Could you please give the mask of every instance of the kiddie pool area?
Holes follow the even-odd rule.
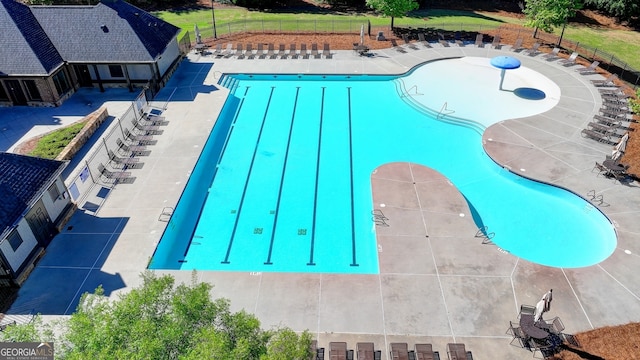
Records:
[[[505,72],[503,90],[499,90],[500,70],[492,67],[488,58],[463,57],[429,62],[418,66],[404,76],[350,75],[259,75],[233,74],[222,78],[219,83],[231,89],[229,96],[150,263],[151,269],[184,269],[246,271],[354,273],[378,273],[378,262],[372,210],[384,210],[384,204],[372,203],[370,175],[381,165],[393,162],[411,162],[435,169],[448,178],[465,197],[478,227],[491,236],[491,242],[514,255],[542,265],[567,268],[583,267],[599,263],[610,255],[616,247],[616,234],[610,221],[596,208],[582,198],[564,189],[523,178],[499,166],[483,150],[482,131],[493,123],[542,113],[554,107],[560,99],[560,88],[549,79],[526,66]],[[532,89],[544,96],[533,99],[520,96],[518,89]]]

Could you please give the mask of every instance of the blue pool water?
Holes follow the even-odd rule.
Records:
[[[375,230],[371,220],[372,202],[370,175],[378,167],[389,162],[412,162],[430,167],[444,174],[460,191],[475,210],[477,223],[487,225],[495,235],[492,242],[515,255],[540,264],[559,267],[581,267],[598,263],[610,255],[616,244],[615,231],[604,215],[583,199],[565,190],[522,178],[505,170],[490,159],[481,146],[481,127],[470,122],[469,126],[437,120],[426,112],[407,104],[398,94],[398,83],[394,77],[370,76],[258,76],[237,75],[227,79],[233,88],[151,261],[151,269],[359,273],[378,273],[378,263]]]

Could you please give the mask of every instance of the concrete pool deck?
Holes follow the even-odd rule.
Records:
[[[359,57],[352,51],[336,51],[333,59],[255,60],[217,59],[191,53],[155,100],[157,106],[166,106],[164,114],[169,122],[146,158],[144,168],[131,170],[138,179],[132,184],[121,184],[111,190],[95,216],[78,211],[67,225],[67,229],[53,240],[45,255],[24,285],[9,313],[39,312],[49,318],[72,313],[81,294],[102,284],[107,295],[114,296],[140,284],[139,274],[145,269],[167,222],[157,221],[163,206],[174,207],[229,91],[216,84],[222,73],[400,74],[427,60],[463,56],[486,57],[508,54],[518,57],[525,66],[550,78],[562,89],[559,104],[542,114],[500,122],[487,129],[482,138],[488,154],[511,171],[570,189],[583,197],[591,190],[603,195],[606,205],[598,207],[612,220],[618,234],[618,247],[608,259],[594,266],[576,269],[551,268],[524,261],[476,237],[477,229],[463,196],[441,174],[416,164],[398,163],[381,166],[372,177],[374,204],[384,203],[389,227],[377,227],[380,275],[198,272],[198,279],[213,284],[212,296],[229,298],[233,311],[244,309],[257,315],[265,328],[283,324],[299,331],[309,329],[323,348],[333,341],[345,341],[354,350],[357,342],[373,342],[387,360],[391,342],[431,343],[444,360],[448,342],[463,342],[476,359],[530,359],[532,353],[509,344],[511,337],[505,334],[510,322],[516,320],[520,304],[534,305],[547,290],[554,289],[554,301],[545,318],[561,317],[569,334],[604,326],[640,321],[640,283],[634,279],[640,268],[640,225],[637,221],[640,199],[636,183],[620,184],[591,172],[595,161],[601,161],[611,153],[611,147],[579,136],[602,103],[597,90],[588,82],[597,76],[585,76],[539,56],[531,57],[501,49],[456,47],[414,50],[401,54],[392,49],[376,51],[373,57]],[[191,271],[156,271],[171,274],[179,281],[191,282]]]

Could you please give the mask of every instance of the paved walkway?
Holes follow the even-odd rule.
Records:
[[[612,148],[581,137],[580,133],[601,105],[597,90],[590,85],[587,77],[542,58],[515,54],[526,66],[553,80],[562,90],[558,105],[541,114],[494,124],[482,136],[488,154],[510,170],[564,187],[584,196],[591,190],[602,195],[607,203],[599,208],[612,220],[618,234],[618,247],[609,258],[597,265],[576,269],[549,268],[525,261],[474,237],[477,230],[464,198],[441,174],[417,164],[397,163],[381,166],[372,177],[374,203],[385,202],[390,227],[378,227],[380,275],[269,273],[199,272],[198,279],[214,284],[213,296],[231,299],[232,310],[246,309],[259,317],[264,327],[285,325],[297,330],[309,329],[326,349],[330,341],[346,341],[351,350],[360,340],[373,342],[387,360],[391,342],[431,343],[444,360],[447,342],[464,342],[476,359],[530,359],[532,353],[509,344],[511,337],[505,334],[510,320],[516,320],[520,304],[535,304],[548,289],[555,289],[551,310],[545,317],[560,316],[570,334],[598,327],[640,321],[640,283],[634,278],[640,269],[640,225],[637,221],[640,202],[635,183],[622,185],[590,172],[595,161],[602,161]],[[507,54],[508,50],[468,47],[425,49],[400,54],[392,49],[377,51],[373,57],[359,57],[351,51],[337,51],[333,59],[285,60],[251,60],[217,59],[190,54],[157,99],[158,104],[168,104],[164,114],[170,122],[140,169],[135,169],[136,181],[107,192],[105,202],[94,217],[79,211],[53,243],[20,292],[10,313],[36,311],[52,317],[72,313],[81,293],[102,284],[107,295],[114,296],[140,284],[139,274],[144,270],[167,223],[158,220],[162,207],[175,205],[229,91],[216,84],[222,73],[245,73],[400,74],[425,61],[460,56],[489,57]],[[168,271],[180,281],[190,282],[191,272]],[[409,226],[416,213],[425,220],[420,228]]]

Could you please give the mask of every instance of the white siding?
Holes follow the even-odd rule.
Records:
[[[160,72],[160,76],[164,75],[176,58],[180,56],[180,53],[176,36],[168,45],[164,52],[161,56],[158,61],[158,67]]]
[[[24,218],[20,220],[17,230],[23,241],[16,251],[14,252],[9,242],[5,240],[0,243],[0,249],[6,258],[11,269],[16,272],[25,261],[33,249],[39,245],[26,220]]]
[[[59,176],[56,180],[55,184],[61,196],[54,200],[50,196],[47,190],[42,196],[42,199],[46,210],[52,222],[54,222],[71,201],[71,199],[62,179]],[[61,195],[66,194],[66,198]]]

